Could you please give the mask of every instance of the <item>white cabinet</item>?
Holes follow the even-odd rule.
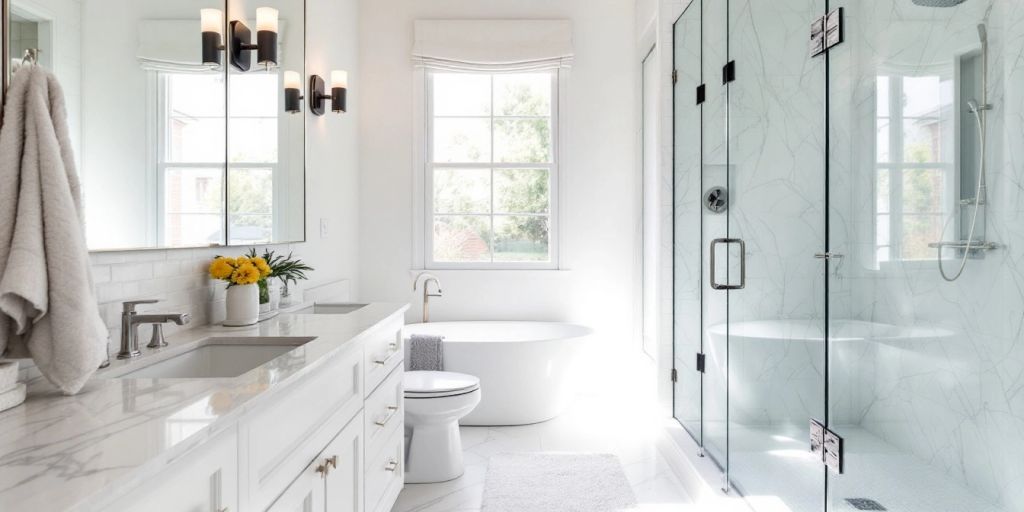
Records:
[[[362,418],[360,414],[350,422],[299,475],[284,492],[266,511],[271,512],[359,512],[363,510],[363,472],[362,441],[363,433]]]
[[[363,510],[364,498],[364,469],[363,453],[364,439],[362,414],[353,419],[324,450],[322,454],[323,461],[330,461],[324,481],[326,492],[325,510],[329,512],[359,512]]]
[[[238,506],[237,449],[235,429],[231,428],[173,462],[155,478],[148,480],[112,505],[102,510],[114,512],[136,512],[142,510],[149,512],[234,512],[240,510]]]
[[[306,466],[299,475],[278,499],[268,508],[266,512],[322,512],[324,508],[325,489],[323,482],[323,470],[322,461],[318,459]]]

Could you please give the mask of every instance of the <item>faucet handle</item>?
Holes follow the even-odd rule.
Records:
[[[148,304],[154,304],[160,301],[157,299],[140,299],[142,300],[127,301],[123,303],[123,312],[128,313],[134,312],[137,305]]]

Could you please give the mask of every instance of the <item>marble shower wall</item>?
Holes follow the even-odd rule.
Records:
[[[1024,4],[1010,0],[971,1],[950,9],[922,8],[905,1],[845,1],[848,25],[847,42],[833,51],[830,102],[832,149],[830,156],[831,230],[840,237],[832,247],[847,255],[845,269],[832,279],[833,300],[854,319],[894,326],[911,335],[853,343],[833,343],[830,405],[833,421],[860,426],[962,482],[979,495],[1008,510],[1024,510],[1024,344],[1020,343],[1024,314],[1024,195],[1022,189],[1024,154]],[[934,258],[904,259],[895,254],[880,258],[877,246],[885,237],[875,215],[901,196],[879,193],[876,166],[883,143],[876,137],[879,76],[927,76],[950,72],[957,56],[980,48],[976,24],[986,23],[990,42],[989,101],[994,107],[988,114],[986,239],[1001,245],[980,259],[970,259],[962,278],[950,284],[941,278]],[[945,251],[947,272],[955,271],[959,261],[954,251]],[[947,217],[955,215],[957,193],[945,198]],[[946,229],[944,240],[958,239],[956,228]],[[967,99],[953,96],[952,105],[959,108]],[[960,124],[974,121],[961,115]]]

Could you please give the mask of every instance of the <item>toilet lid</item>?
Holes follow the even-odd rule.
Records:
[[[453,396],[471,392],[479,388],[479,379],[474,376],[460,373],[431,371],[411,371],[403,373],[403,381],[405,396],[413,398],[423,398]]]

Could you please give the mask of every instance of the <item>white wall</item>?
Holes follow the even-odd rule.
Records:
[[[573,23],[576,55],[568,85],[567,112],[562,119],[568,126],[560,185],[563,191],[561,248],[564,271],[437,271],[444,288],[444,297],[432,303],[432,319],[541,319],[577,322],[596,328],[599,338],[612,346],[639,349],[639,291],[635,285],[639,272],[639,171],[637,167],[638,71],[634,30],[634,4],[628,0],[527,0],[512,2],[497,0],[363,0],[360,11],[363,82],[373,86],[364,88],[360,107],[373,114],[361,117],[360,134],[362,140],[360,198],[360,293],[363,300],[408,301],[414,303],[406,320],[419,321],[420,297],[412,292],[413,242],[412,224],[413,172],[423,172],[413,168],[413,116],[413,67],[410,59],[413,25],[415,19],[570,19]]]

